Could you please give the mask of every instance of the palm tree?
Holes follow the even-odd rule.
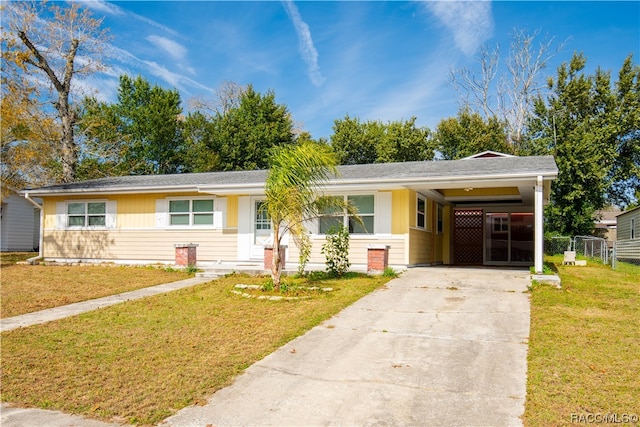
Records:
[[[272,280],[276,290],[280,291],[281,273],[280,246],[283,236],[288,232],[297,243],[304,240],[307,231],[304,225],[305,221],[320,217],[328,212],[346,211],[350,214],[355,214],[354,209],[345,203],[342,198],[323,196],[323,190],[330,178],[338,175],[336,157],[330,146],[310,141],[306,141],[299,144],[279,147],[275,148],[270,159],[270,169],[266,180],[265,189],[266,200],[263,205],[272,222],[273,234]]]

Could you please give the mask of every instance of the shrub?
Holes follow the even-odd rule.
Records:
[[[348,258],[349,252],[349,231],[344,227],[331,229],[326,236],[326,242],[322,247],[321,253],[325,256],[326,260],[327,270],[330,275],[339,277],[345,274],[350,269],[350,263]]]

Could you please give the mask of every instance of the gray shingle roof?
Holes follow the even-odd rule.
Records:
[[[389,181],[414,180],[475,179],[541,175],[552,178],[556,176],[558,169],[552,156],[532,156],[530,157],[502,157],[471,159],[369,164],[365,165],[345,165],[338,168],[340,176],[336,178],[337,183],[362,182],[370,181],[374,183]],[[218,186],[227,188],[236,186],[241,187],[264,185],[267,170],[255,170],[251,171],[239,171],[175,174],[171,175],[148,175],[113,177],[43,187],[27,190],[31,195],[82,193],[104,193],[126,191],[150,192],[155,191],[194,191],[201,186],[205,186],[210,190]]]

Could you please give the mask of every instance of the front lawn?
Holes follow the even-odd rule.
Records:
[[[191,276],[183,272],[169,271],[157,268],[116,266],[111,267],[95,266],[58,266],[36,265],[18,265],[6,261],[3,254],[3,264],[1,273],[2,283],[0,290],[1,305],[0,318],[4,318],[91,299],[107,296],[151,286],[185,279]]]
[[[60,410],[101,419],[143,424],[155,424],[185,406],[202,402],[206,397],[228,384],[247,367],[383,284],[390,279],[378,276],[351,275],[344,279],[313,281],[304,285],[334,288],[327,292],[318,292],[305,299],[272,301],[245,297],[232,292],[236,284],[265,283],[265,278],[232,276],[173,292],[129,302],[50,323],[2,333],[2,400],[22,405]]]
[[[529,343],[527,397],[524,418],[525,426],[562,426],[588,421],[596,422],[610,416],[609,421],[625,421],[625,416],[640,416],[640,267],[622,263],[617,270],[591,263],[586,267],[562,266],[562,256],[548,260],[554,263],[562,280],[562,289],[541,285],[534,285],[531,295],[531,331]],[[635,424],[630,417],[625,425]]]

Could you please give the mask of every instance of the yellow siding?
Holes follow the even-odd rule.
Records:
[[[415,192],[411,192],[408,190],[394,190],[392,193],[392,234],[401,234],[408,233],[409,229],[410,205],[410,193],[413,193],[415,198]],[[415,199],[413,203],[415,207]]]
[[[117,210],[116,227],[122,229],[130,229],[155,228],[156,199],[164,198],[166,195],[146,194],[138,195],[125,195],[114,197],[117,202]]]
[[[173,262],[175,258],[175,244],[186,243],[197,243],[197,262],[230,261],[235,261],[237,254],[237,233],[234,229],[230,231],[212,230],[101,230],[65,230],[58,231],[46,231],[44,235],[44,258],[74,258],[96,259],[118,261],[156,261]]]
[[[444,264],[452,264],[453,260],[451,254],[451,250],[452,226],[453,211],[451,206],[445,205],[444,208],[444,232],[442,236],[442,260]]]
[[[72,200],[92,200],[90,199],[116,201],[117,203],[117,209],[116,228],[121,229],[142,229],[155,228],[156,200],[171,197],[206,197],[204,193],[186,193],[174,194],[170,193],[113,195],[102,197],[91,197],[79,195],[75,196],[55,197],[48,197],[44,199],[44,229],[54,229],[56,225],[55,220],[57,203]],[[235,197],[235,206],[234,220],[237,228],[237,197]]]
[[[234,228],[238,228],[238,196],[227,196],[227,227]]]
[[[417,229],[411,229],[409,235],[410,242],[409,247],[409,265],[424,264],[429,264],[433,262],[433,236],[431,232],[429,232]]]
[[[405,257],[405,236],[394,236],[382,239],[373,236],[370,238],[350,238],[350,255],[349,259],[352,264],[367,265],[367,253],[369,245],[389,245],[389,265],[402,265],[406,264]],[[309,261],[312,264],[324,264],[326,261],[325,255],[321,254],[321,249],[326,240],[322,237],[312,237],[312,252]],[[287,262],[293,263],[297,263],[299,258],[299,253],[298,249],[294,243],[290,242],[287,252]]]

